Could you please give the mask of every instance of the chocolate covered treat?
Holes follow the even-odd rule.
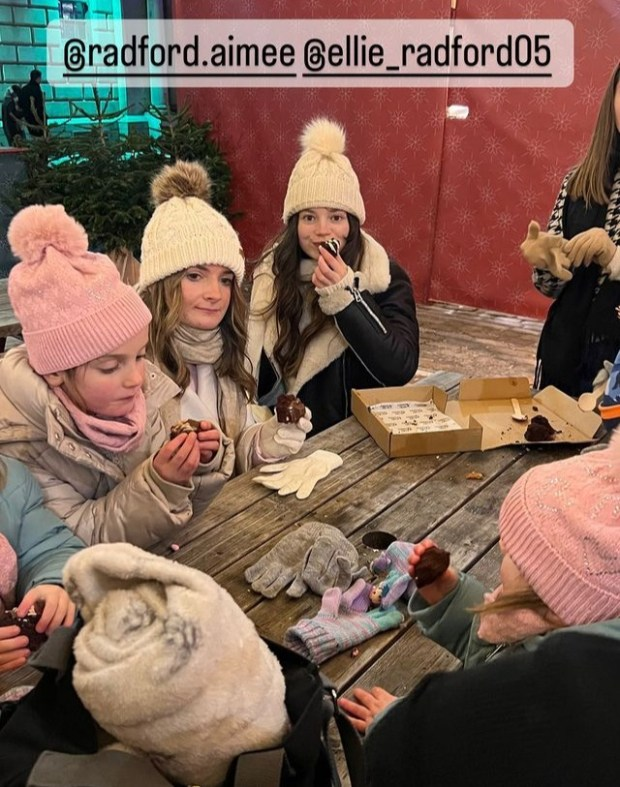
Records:
[[[532,442],[541,442],[552,441],[557,433],[557,432],[551,425],[546,417],[538,414],[537,416],[533,417],[525,432],[525,440]]]
[[[415,571],[414,580],[418,588],[424,587],[434,581],[445,572],[449,565],[450,561],[450,553],[437,547],[433,546],[428,548],[423,554],[420,560],[415,567]]]
[[[339,242],[336,238],[332,238],[328,240],[322,242],[319,244],[334,256],[338,256],[340,246]]]
[[[17,616],[17,608],[5,611],[0,617],[0,627],[11,626],[18,626],[21,634],[28,637],[28,648],[32,653],[42,646],[47,639],[47,635],[37,632],[35,627],[41,616],[43,609],[43,605],[37,602],[28,612],[24,617]]]
[[[172,439],[183,433],[189,434],[190,432],[199,432],[201,422],[191,418],[180,421],[173,425],[170,431],[170,439]]]
[[[305,405],[299,398],[292,394],[282,394],[277,398],[275,411],[276,410],[277,421],[280,423],[298,423],[301,418],[305,416]]]

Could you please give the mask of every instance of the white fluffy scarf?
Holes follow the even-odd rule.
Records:
[[[275,313],[267,311],[274,295],[273,252],[257,268],[254,275],[249,318],[247,354],[249,361],[249,370],[257,378],[263,350],[276,369],[277,367],[273,354],[274,347],[278,337],[278,328]],[[346,349],[348,345],[338,330],[334,321],[328,325],[308,343],[300,366],[295,377],[285,382],[286,392],[297,393],[305,384],[339,357]],[[388,289],[390,283],[389,258],[384,248],[368,234],[362,231],[364,250],[359,271],[354,273],[359,282],[359,291],[365,290],[372,294],[384,292]]]

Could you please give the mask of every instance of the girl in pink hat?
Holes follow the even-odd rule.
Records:
[[[204,504],[221,488],[224,479],[212,474],[207,477],[196,476],[201,459],[213,446],[201,444],[202,434],[182,434],[171,440],[162,412],[179,391],[176,385],[145,359],[151,313],[134,290],[122,282],[114,265],[106,256],[89,252],[86,231],[58,205],[28,207],[15,216],[8,230],[9,244],[20,261],[9,273],[8,295],[23,328],[24,345],[9,350],[0,364],[0,452],[23,460],[40,482],[46,503],[87,545],[103,541],[128,541],[145,548],[172,534],[191,518],[194,499]]]
[[[499,544],[503,555],[498,586],[491,594],[473,577],[449,566],[432,581],[416,590],[409,603],[409,612],[424,633],[456,655],[467,668],[491,661],[507,653],[516,654],[534,651],[547,639],[570,630],[595,634],[615,640],[620,639],[620,435],[617,431],[606,449],[535,467],[523,475],[514,485],[503,502],[499,519]],[[354,691],[355,700],[341,699],[341,706],[351,717],[359,730],[364,732],[379,713],[392,705],[396,698],[376,686],[370,693],[359,688]],[[433,543],[429,538],[411,547],[408,571],[415,578],[417,565]]]

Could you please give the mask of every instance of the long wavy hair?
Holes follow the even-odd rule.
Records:
[[[183,304],[181,284],[185,271],[180,271],[152,284],[141,294],[153,317],[149,329],[149,357],[156,363],[162,366],[173,380],[185,391],[189,383],[190,375],[187,366],[172,339],[174,331],[181,323]],[[246,301],[235,279],[232,280],[231,301],[220,326],[223,342],[223,352],[215,367],[217,376],[228,376],[239,385],[248,401],[253,401],[256,393],[256,382],[246,369],[244,363],[247,338],[247,324],[248,310]]]
[[[574,199],[582,197],[588,206],[593,202],[604,205],[609,201],[614,175],[612,164],[620,150],[620,135],[616,123],[614,104],[615,93],[620,77],[620,62],[612,73],[602,98],[594,131],[585,157],[576,168],[568,182],[568,194]]]
[[[277,340],[274,347],[274,357],[286,381],[295,375],[301,364],[308,343],[333,319],[320,310],[317,294],[312,286],[300,288],[298,274],[300,262],[305,256],[298,239],[298,225],[299,213],[292,215],[283,230],[271,241],[259,259],[257,265],[273,252],[274,297],[264,312],[265,316],[275,313],[277,324]],[[353,271],[358,271],[363,258],[364,246],[359,220],[354,215],[347,213],[350,231],[340,255]],[[304,297],[309,298],[310,314],[310,323],[300,331],[300,317],[304,310]]]

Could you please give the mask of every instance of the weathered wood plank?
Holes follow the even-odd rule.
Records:
[[[152,551],[161,554],[168,552],[169,544],[173,542],[185,547],[208,531],[213,529],[268,497],[272,496],[274,492],[261,485],[251,481],[258,471],[254,470],[229,480],[222,491],[202,514],[194,518],[183,530],[178,532],[174,537],[161,542]],[[359,443],[369,439],[368,434],[355,418],[351,417],[346,420],[310,439],[299,454],[300,458],[320,449],[334,452],[342,455]]]
[[[501,474],[448,518],[430,532],[430,536],[435,539],[439,545],[451,552],[451,562],[457,569],[468,570],[498,541],[498,518],[501,505],[509,489],[520,476],[532,467],[575,454],[574,449],[564,448],[551,451],[528,451],[522,455]]]
[[[0,673],[0,695],[12,688],[24,685],[35,685],[41,679],[41,673],[37,670],[35,670],[27,665],[8,673]]]
[[[258,548],[268,539],[281,533],[287,527],[313,512],[322,504],[388,461],[386,456],[370,437],[343,454],[344,464],[316,486],[311,496],[305,500],[297,500],[293,494],[282,498],[274,493],[238,514],[228,518],[224,526],[206,530],[200,538],[181,548],[175,557],[184,563],[199,568],[208,573],[234,563],[242,557]]]
[[[410,490],[382,512],[378,513],[364,530],[381,530],[392,534],[401,540],[417,541],[487,485],[516,460],[519,454],[510,448],[496,451],[471,454],[450,455],[453,460],[439,467],[437,472],[418,485],[410,484]],[[472,470],[476,470],[484,475],[483,481],[466,480],[465,475]],[[332,508],[339,505],[342,495],[326,505],[321,510],[330,515]],[[403,459],[391,463],[385,470],[389,473]],[[372,483],[374,474],[365,483]]]
[[[502,558],[502,554],[498,542],[483,556],[473,565],[469,572],[472,575],[477,579],[489,590],[494,589],[499,583],[499,570]]]
[[[396,696],[402,696],[409,692],[429,673],[439,671],[453,671],[461,668],[461,662],[449,652],[422,634],[416,625],[409,625],[392,644],[364,673],[362,677],[358,678],[344,689],[349,697],[352,689],[358,686],[368,689],[378,685]]]

